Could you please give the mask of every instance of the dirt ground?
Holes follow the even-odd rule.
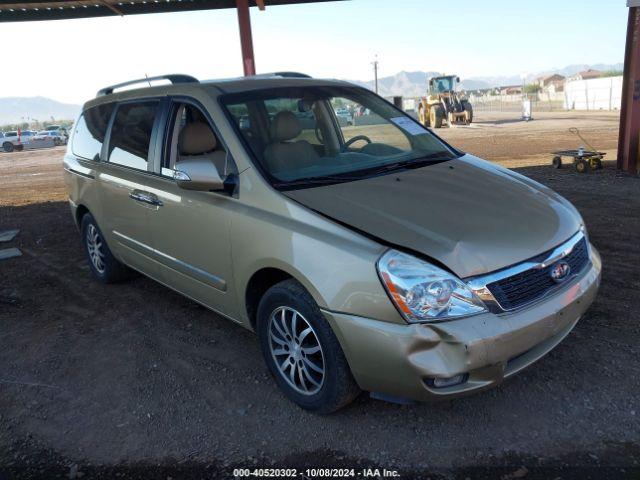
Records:
[[[18,238],[0,247],[20,247],[24,256],[0,262],[0,478],[233,478],[233,469],[275,466],[303,469],[323,466],[396,469],[402,478],[640,478],[640,327],[640,179],[616,172],[613,164],[584,176],[570,169],[552,170],[548,151],[580,145],[566,129],[576,125],[591,143],[615,156],[618,118],[615,114],[551,113],[526,124],[495,115],[482,117],[472,127],[441,130],[442,136],[458,147],[508,166],[555,189],[579,207],[604,263],[602,286],[596,302],[565,341],[541,361],[494,390],[454,401],[403,406],[362,398],[335,415],[322,417],[301,411],[280,394],[262,362],[255,336],[158,284],[141,276],[121,285],[105,286],[92,281],[67,207],[61,172],[62,148],[0,155],[0,229],[21,228]]]

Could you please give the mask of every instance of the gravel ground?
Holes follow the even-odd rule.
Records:
[[[1,247],[19,246],[23,256],[0,263],[0,478],[232,478],[234,467],[275,466],[301,468],[324,466],[396,469],[405,478],[640,478],[640,180],[615,171],[611,163],[604,170],[581,176],[570,169],[554,170],[546,166],[519,168],[518,171],[554,188],[577,205],[603,258],[603,286],[595,303],[567,339],[545,358],[496,389],[459,400],[406,406],[378,402],[363,396],[352,405],[330,417],[306,413],[284,399],[264,368],[254,335],[142,276],[122,285],[104,286],[90,280],[81,245],[64,201],[45,202],[47,183],[33,199],[10,182],[1,189],[0,228],[21,228],[20,236]],[[46,170],[59,150],[40,151],[42,170],[37,159],[25,166],[30,173]],[[60,179],[54,175],[50,200],[62,200],[57,195]],[[8,156],[0,156],[0,170]]]

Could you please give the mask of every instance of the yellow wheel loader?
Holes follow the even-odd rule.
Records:
[[[456,87],[460,80],[458,76],[440,76],[430,78],[428,82],[429,87],[428,92],[428,96],[421,98],[418,107],[419,121],[425,126],[435,128],[439,128],[445,125],[450,127],[455,124],[463,124],[467,125],[471,123],[473,119],[473,111],[471,103],[463,96],[456,93]]]

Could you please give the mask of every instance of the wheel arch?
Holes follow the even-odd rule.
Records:
[[[245,284],[243,291],[244,292],[245,312],[251,327],[254,331],[256,330],[258,305],[261,299],[269,288],[285,280],[291,279],[295,280],[303,286],[312,297],[319,307],[326,305],[320,294],[306,278],[300,272],[292,270],[283,266],[263,266],[253,272]]]
[[[89,209],[84,205],[80,204],[76,207],[74,215],[74,219],[79,230],[81,228],[82,220],[82,219],[86,214],[90,214],[91,213]]]

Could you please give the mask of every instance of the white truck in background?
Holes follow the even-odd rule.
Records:
[[[25,145],[28,145],[31,139],[35,133],[26,129],[25,131],[12,131],[4,132],[3,137],[0,138],[0,142],[2,143],[2,148],[5,152],[9,153],[15,150],[19,151],[24,149]]]

